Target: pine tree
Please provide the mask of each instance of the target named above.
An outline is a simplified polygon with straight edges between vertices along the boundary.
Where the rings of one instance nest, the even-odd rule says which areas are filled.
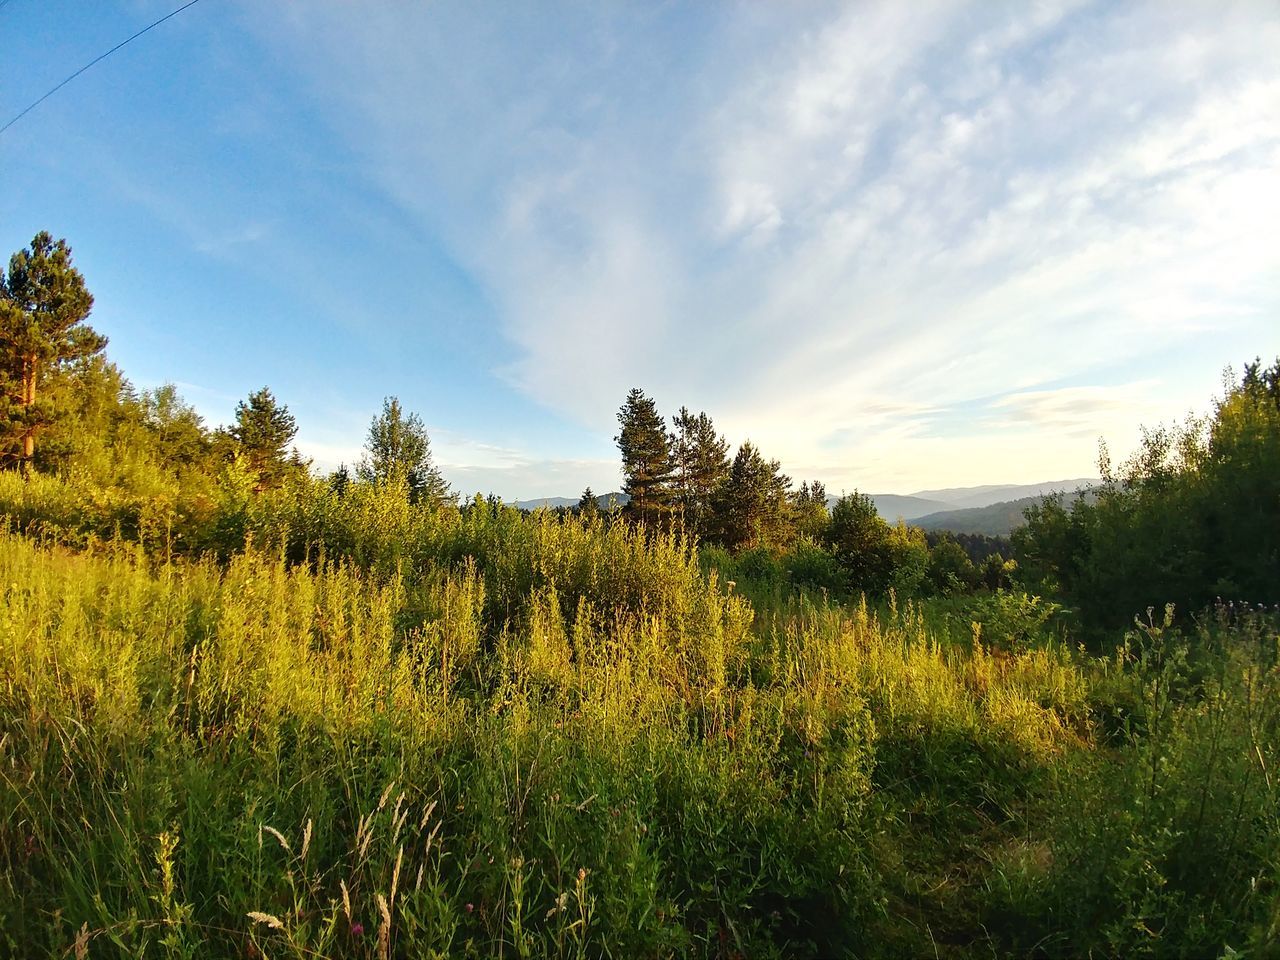
[[[301,465],[296,451],[291,458],[288,449],[297,432],[296,422],[285,405],[279,403],[269,389],[264,386],[236,406],[236,423],[229,432],[236,442],[237,450],[257,476],[259,489],[277,486],[289,471]]]
[[[830,514],[827,506],[825,487],[820,481],[804,482],[792,498],[793,521],[798,534],[816,541],[823,539],[830,520]]]
[[[328,481],[330,490],[340,499],[345,497],[351,483],[351,473],[345,463],[340,463],[339,467],[329,475]]]
[[[731,549],[748,549],[759,546],[778,545],[787,539],[789,506],[788,496],[791,480],[781,470],[778,460],[767,460],[749,440],[740,446],[725,481],[718,490],[713,501],[716,534],[721,541]]]
[[[357,467],[358,476],[365,482],[385,482],[391,480],[401,480],[406,483],[412,501],[437,503],[449,497],[448,485],[432,461],[429,438],[421,418],[415,413],[405,415],[397,397],[384,398],[383,412],[371,422],[365,448],[366,456]]]
[[[655,402],[638,388],[633,388],[617,416],[621,429],[615,438],[621,453],[625,478],[624,491],[630,498],[626,512],[643,522],[654,522],[666,516],[670,511],[672,466],[671,457],[671,440],[665,428],[664,419],[658,414]]]
[[[10,260],[7,275],[0,271],[0,377],[3,381],[4,457],[17,460],[25,472],[31,471],[37,434],[53,420],[53,410],[41,401],[41,389],[50,371],[101,353],[108,341],[85,323],[94,301],[85,286],[83,277],[72,264],[71,251],[65,240],[54,241],[50,233],[42,231],[35,236],[30,247],[14,253]]]
[[[596,497],[590,486],[587,486],[581,495],[577,507],[577,511],[584,516],[595,516],[599,511],[599,505]]]
[[[672,458],[674,470],[674,504],[682,512],[686,526],[699,535],[707,534],[713,495],[729,473],[728,440],[717,434],[711,418],[703,411],[695,417],[686,407],[682,407],[673,419]]]

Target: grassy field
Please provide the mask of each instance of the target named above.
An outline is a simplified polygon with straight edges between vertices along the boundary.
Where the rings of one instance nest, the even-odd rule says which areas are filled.
[[[352,529],[382,529],[376,541],[327,536],[331,550],[247,549],[207,559],[87,535],[73,543],[25,519],[0,544],[0,952],[12,957],[524,957],[1275,956],[1280,950],[1280,683],[1274,616],[1221,610],[1180,632],[1156,616],[1102,658],[1009,626],[1023,606],[987,602],[985,624],[908,602],[878,608],[723,583],[677,538],[647,538],[624,526],[482,508],[378,516],[375,503]]]

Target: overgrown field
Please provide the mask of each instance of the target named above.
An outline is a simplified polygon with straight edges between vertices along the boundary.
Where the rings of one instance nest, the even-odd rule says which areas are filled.
[[[779,593],[743,599],[743,587],[721,583],[680,540],[594,519],[529,517],[478,502],[465,509],[381,508],[374,494],[348,531],[383,530],[369,542],[341,539],[331,518],[316,517],[281,548],[181,554],[156,533],[148,546],[64,535],[74,524],[39,524],[12,502],[0,556],[0,951],[14,957],[774,957],[1276,955],[1280,950],[1280,683],[1275,617],[1222,609],[1180,632],[1156,617],[1103,658],[1008,628],[1019,605],[990,602],[977,626],[910,603],[875,609]]]

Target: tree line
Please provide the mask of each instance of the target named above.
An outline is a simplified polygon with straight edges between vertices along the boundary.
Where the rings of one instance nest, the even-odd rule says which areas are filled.
[[[297,421],[286,405],[265,385],[237,403],[231,424],[211,429],[172,384],[137,392],[105,355],[107,340],[88,324],[94,301],[65,241],[42,231],[0,271],[0,464],[23,473],[89,474],[107,486],[148,487],[148,472],[176,478],[189,500],[208,499],[229,485],[256,495],[315,479],[310,462],[296,449]],[[826,490],[820,480],[796,484],[749,440],[733,451],[708,414],[681,407],[668,427],[652,399],[636,388],[630,392],[618,415],[624,489],[629,498],[621,519],[654,529],[678,528],[704,545],[736,555],[756,551],[805,557],[792,580],[834,590],[962,592],[1006,583],[1007,564],[1002,556],[971,562],[963,550],[948,541],[931,547],[919,529],[884,522],[870,499],[854,492],[829,505]],[[414,504],[436,505],[457,501],[434,462],[424,421],[390,395],[370,424],[361,461],[320,479],[340,498],[356,483],[395,486]],[[586,490],[578,513],[596,512],[595,494]]]
[[[298,423],[287,407],[265,385],[237,404],[231,425],[210,429],[171,384],[138,393],[104,354],[108,341],[87,323],[94,301],[65,241],[40,231],[29,246],[13,254],[0,280],[0,465],[29,474],[34,471],[58,472],[120,459],[124,451],[161,469],[214,476],[232,464],[245,472],[255,491],[274,489],[310,472],[311,463],[294,447]],[[405,411],[396,397],[390,396],[369,426],[363,458],[353,472],[343,465],[329,479],[338,491],[351,481],[401,484],[412,501],[442,501],[453,497],[431,455],[430,440],[420,416]]]
[[[880,514],[871,498],[854,490],[830,503],[822,481],[804,481],[797,487],[776,459],[767,458],[754,443],[745,440],[730,457],[730,444],[705,411],[694,414],[683,405],[667,425],[653,398],[637,387],[629,392],[617,415],[620,430],[616,437],[629,501],[622,512],[636,522],[659,528],[676,527],[710,545],[737,554],[756,550],[790,562],[790,580],[829,589],[905,595],[961,593],[1007,586],[1012,568],[1008,541],[969,535],[961,542],[946,534],[929,535],[904,523],[890,524]],[[580,500],[579,509],[595,510],[595,498],[589,488]]]
[[[762,569],[783,570],[792,584],[882,595],[947,595],[1017,588],[1058,600],[1087,626],[1102,631],[1131,623],[1133,615],[1171,603],[1188,613],[1217,602],[1274,606],[1280,598],[1280,357],[1270,367],[1257,359],[1231,380],[1209,415],[1147,432],[1141,450],[1117,467],[1105,454],[1099,468],[1104,482],[1086,498],[1049,498],[1027,510],[1026,523],[1008,540],[932,534],[881,518],[870,498],[855,491],[828,503],[826,488],[817,480],[798,484],[749,440],[734,450],[708,414],[681,407],[669,423],[645,391],[632,389],[619,410],[617,441],[628,502],[619,519],[656,531],[681,530],[703,546]],[[0,466],[12,471],[89,478],[101,490],[172,491],[185,504],[208,503],[232,488],[250,497],[300,484],[323,485],[329,495],[342,498],[353,484],[382,485],[413,504],[428,507],[457,502],[432,458],[430,438],[420,417],[389,395],[369,425],[361,461],[320,478],[294,445],[298,424],[286,405],[265,385],[237,403],[231,424],[211,429],[171,384],[137,392],[105,355],[107,340],[88,323],[94,301],[65,241],[41,231],[0,270]],[[596,500],[588,489],[577,512],[595,512]]]

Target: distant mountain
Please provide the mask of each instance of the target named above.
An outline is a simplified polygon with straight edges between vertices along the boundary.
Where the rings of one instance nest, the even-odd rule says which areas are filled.
[[[948,531],[954,533],[982,534],[990,536],[1007,536],[1024,522],[1024,513],[1027,508],[1043,501],[1048,494],[1057,491],[1049,491],[1043,495],[1036,495],[983,506],[943,511],[915,519],[912,524],[928,531]],[[1078,488],[1069,492],[1067,501],[1072,502],[1081,496],[1089,496]]]
[[[1090,477],[1029,484],[1002,484],[918,491],[910,495],[888,494],[872,494],[871,498],[882,518],[891,523],[900,519],[928,530],[946,530],[1004,536],[1022,522],[1022,510],[1047,494],[1062,492],[1071,493],[1098,482]],[[540,508],[576,507],[578,497],[548,497],[513,502],[512,506],[530,511]],[[621,507],[630,499],[625,493],[616,492],[597,496],[597,502],[602,509],[608,509],[611,497]],[[833,506],[840,497],[833,495],[828,497],[828,505]]]
[[[1058,492],[1072,492],[1097,483],[1097,478],[1078,478],[1027,484],[986,485],[973,487],[917,491],[909,496],[943,502],[946,506],[940,509],[952,510],[985,507],[1032,497],[1039,497]]]
[[[871,498],[882,518],[890,522],[895,522],[899,518],[908,521],[912,521],[921,516],[952,508],[952,504],[941,501],[925,499],[919,497],[890,494],[872,494]],[[828,507],[833,506],[839,500],[839,496],[828,496]]]
[[[892,523],[899,519],[919,525],[921,520],[932,515],[986,507],[1059,492],[1071,492],[1098,482],[1093,479],[1082,478],[1029,484],[1006,484],[918,491],[909,495],[887,494],[872,494],[871,498],[882,518]],[[838,502],[839,496],[828,496],[828,507]]]
[[[540,508],[555,509],[559,507],[574,506],[578,503],[578,498],[550,497],[533,500],[517,501],[511,504],[519,509],[532,511]]]
[[[551,509],[553,510],[559,507],[577,507],[580,498],[550,497],[540,499],[517,501],[510,504],[519,509],[531,511],[541,508]],[[614,492],[595,497],[597,504],[603,509],[609,509],[611,499],[620,507],[629,502],[629,495],[619,492]]]

